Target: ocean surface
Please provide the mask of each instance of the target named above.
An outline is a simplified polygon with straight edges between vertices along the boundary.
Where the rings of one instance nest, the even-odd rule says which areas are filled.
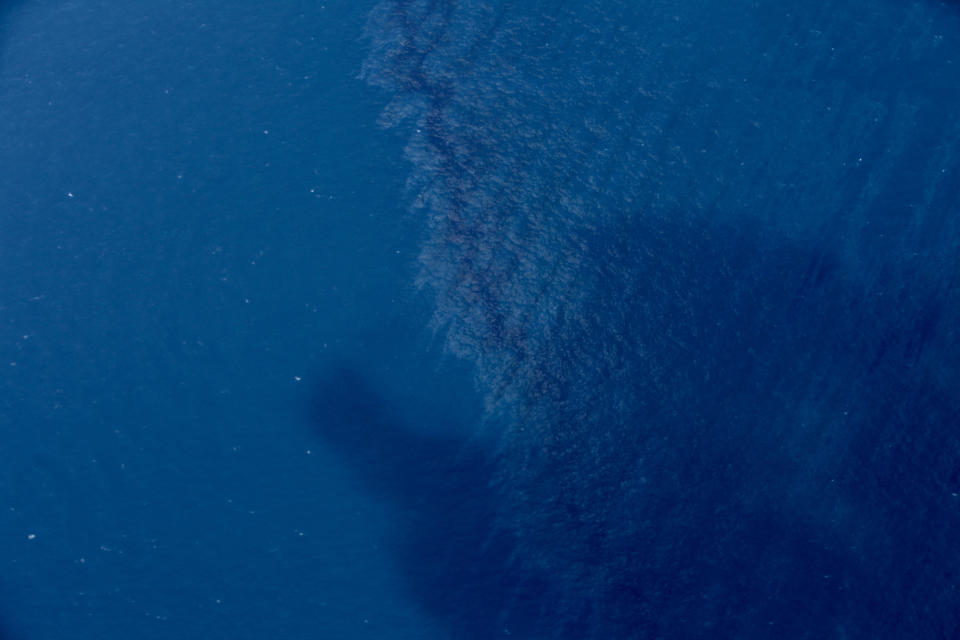
[[[196,1],[5,0],[0,9],[0,639],[215,638],[626,640],[742,639],[954,640],[960,630],[960,4],[933,0],[728,0],[526,0]]]

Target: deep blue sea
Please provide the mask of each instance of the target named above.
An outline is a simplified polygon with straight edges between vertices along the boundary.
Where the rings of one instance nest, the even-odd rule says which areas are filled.
[[[0,6],[0,632],[1,640],[155,638],[646,640],[724,639],[953,640],[960,638],[960,4],[933,0],[672,0],[376,0],[344,1],[2,0]]]

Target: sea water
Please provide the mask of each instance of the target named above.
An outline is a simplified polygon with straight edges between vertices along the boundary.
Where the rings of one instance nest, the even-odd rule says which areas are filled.
[[[958,224],[960,11],[951,2],[882,0],[867,7],[849,2],[543,2],[390,0],[351,3],[35,2],[6,3],[0,15],[0,168],[0,334],[2,466],[0,617],[3,637],[566,638],[951,638],[960,632],[960,557],[953,532],[960,523]]]
[[[625,638],[760,637],[951,637],[958,632],[957,552],[950,533],[958,521],[960,470],[957,316],[958,194],[958,16],[954,5],[884,2],[864,13],[850,3],[556,3],[408,2],[387,0],[371,13],[364,78],[392,96],[380,122],[407,135],[410,206],[429,226],[420,256],[419,283],[435,296],[434,326],[451,352],[472,363],[487,406],[483,425],[495,443],[496,530],[511,540],[510,562],[541,590],[507,618],[529,637]]]

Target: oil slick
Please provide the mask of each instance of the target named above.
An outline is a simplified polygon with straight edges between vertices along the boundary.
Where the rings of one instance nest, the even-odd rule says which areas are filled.
[[[502,572],[546,577],[554,607],[529,609],[520,638],[951,637],[960,631],[960,560],[947,537],[960,523],[953,496],[960,482],[958,367],[960,356],[958,280],[960,133],[949,106],[960,98],[944,48],[960,54],[960,24],[952,7],[882,2],[866,19],[852,3],[717,6],[604,2],[567,5],[385,0],[371,13],[364,79],[391,94],[381,122],[407,131],[411,207],[426,223],[419,281],[435,298],[434,326],[453,354],[471,361],[488,408],[483,428],[499,442],[483,467],[493,489],[481,500],[489,534],[511,540]],[[935,41],[920,36],[933,30],[950,35]],[[489,592],[491,612],[505,605]],[[472,637],[460,623],[451,635]]]

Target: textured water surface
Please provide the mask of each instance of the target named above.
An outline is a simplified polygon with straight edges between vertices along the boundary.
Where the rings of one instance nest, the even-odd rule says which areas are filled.
[[[406,133],[411,208],[426,224],[418,281],[435,296],[434,324],[451,351],[472,362],[488,408],[484,428],[496,443],[497,529],[517,540],[513,562],[547,583],[521,621],[528,637],[615,638],[768,637],[951,637],[960,632],[959,554],[952,534],[960,518],[958,223],[960,184],[957,63],[960,33],[955,5],[882,1],[865,11],[853,3],[417,2],[386,0],[371,13],[364,78],[393,96],[380,121]]]
[[[931,0],[632,1],[372,0],[362,2],[135,0],[123,3],[22,0],[0,4],[0,503],[0,637],[15,640],[42,638],[289,638],[458,640],[927,639],[960,638],[960,271],[960,6]]]

